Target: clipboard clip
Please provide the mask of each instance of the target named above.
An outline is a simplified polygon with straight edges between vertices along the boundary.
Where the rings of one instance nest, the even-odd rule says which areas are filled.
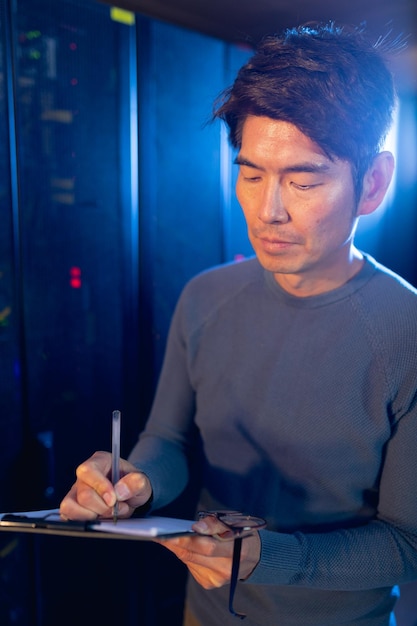
[[[4,514],[0,520],[0,527],[15,527],[16,529],[29,528],[35,529],[37,528],[41,529],[86,530],[90,528],[92,523],[91,521],[63,520],[48,519],[48,517],[36,517],[14,514]],[[94,521],[95,526],[101,522]]]

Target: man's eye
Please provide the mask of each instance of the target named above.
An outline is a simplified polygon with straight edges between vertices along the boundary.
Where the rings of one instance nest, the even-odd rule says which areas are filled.
[[[319,186],[319,183],[305,184],[303,184],[297,183],[293,181],[291,184],[297,189],[303,191],[307,191]]]
[[[240,171],[241,177],[242,175],[243,180],[250,182],[257,182],[263,179],[262,178],[258,173],[256,173],[252,170],[247,170],[245,171],[241,169]]]

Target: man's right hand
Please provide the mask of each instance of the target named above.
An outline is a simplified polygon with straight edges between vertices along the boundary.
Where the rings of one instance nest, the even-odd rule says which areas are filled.
[[[87,460],[78,466],[76,473],[77,480],[62,501],[60,507],[60,514],[64,519],[77,520],[93,520],[99,518],[111,518],[113,507],[118,500],[118,515],[121,519],[130,517],[135,509],[147,503],[152,495],[152,489],[148,478],[133,465],[124,459],[120,459],[120,479],[114,487],[109,477],[111,473],[112,456],[109,452],[96,452]]]

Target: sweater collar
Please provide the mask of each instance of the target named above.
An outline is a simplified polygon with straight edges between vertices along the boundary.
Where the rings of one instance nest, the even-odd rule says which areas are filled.
[[[300,308],[315,308],[328,305],[347,298],[360,289],[370,280],[377,270],[377,263],[373,258],[366,254],[362,253],[364,258],[364,263],[360,271],[344,284],[338,288],[316,295],[304,297],[300,297],[290,294],[281,287],[276,281],[272,272],[264,270],[265,281],[269,289],[273,291],[279,299],[288,305]]]

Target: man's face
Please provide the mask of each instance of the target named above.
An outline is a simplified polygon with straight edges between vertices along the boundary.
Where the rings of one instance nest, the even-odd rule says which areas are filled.
[[[297,295],[305,296],[330,290],[344,283],[359,269],[361,262],[359,253],[353,252],[352,239],[357,219],[354,188],[350,164],[345,161],[329,159],[315,143],[292,124],[261,116],[249,116],[243,126],[241,149],[236,160],[239,165],[236,193],[246,219],[250,241],[260,262],[264,268],[274,273],[277,281],[286,290]]]

